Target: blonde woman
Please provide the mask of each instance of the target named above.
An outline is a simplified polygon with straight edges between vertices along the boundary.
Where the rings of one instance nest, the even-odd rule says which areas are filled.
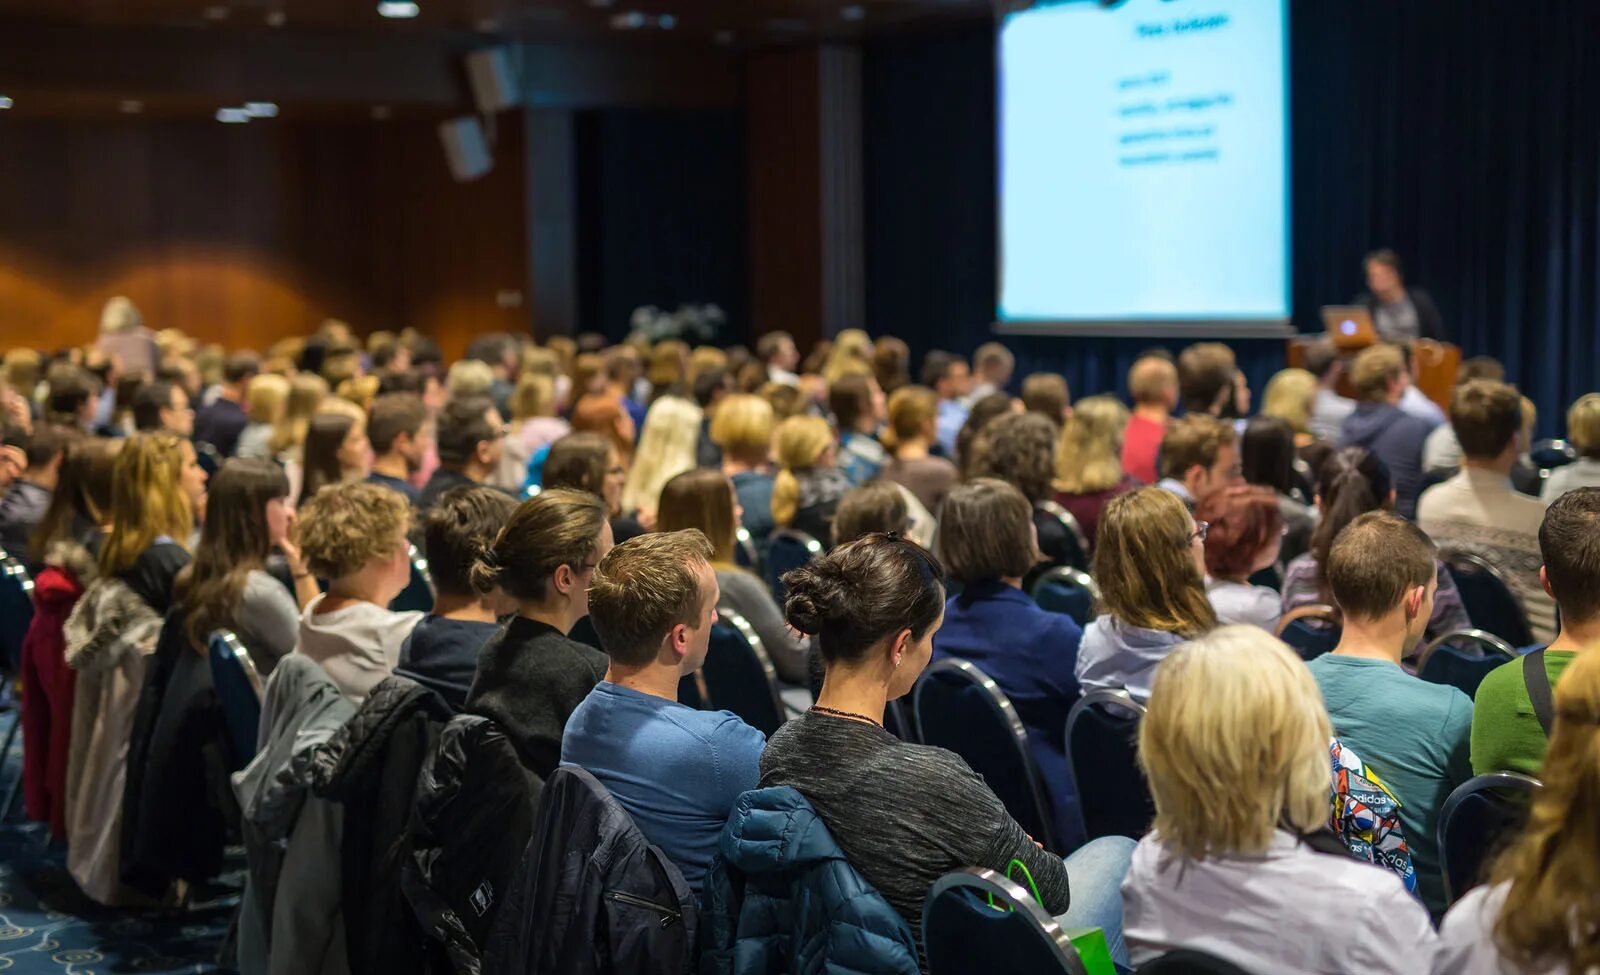
[[[240,434],[235,456],[247,459],[274,459],[274,453],[271,447],[272,434],[285,415],[290,389],[290,381],[283,376],[272,373],[260,373],[251,378],[247,387],[246,398],[247,424]]]
[[[541,368],[523,371],[509,401],[511,418],[498,472],[490,480],[491,484],[512,491],[520,491],[527,479],[529,459],[536,453],[571,432],[571,424],[555,415],[556,385],[552,375],[544,369],[544,365],[554,366],[553,358],[541,361]],[[548,357],[549,353],[535,350]]]
[[[1060,436],[1053,484],[1055,501],[1075,517],[1088,542],[1093,546],[1102,512],[1111,499],[1139,487],[1138,482],[1125,472],[1121,463],[1122,439],[1130,417],[1128,409],[1113,396],[1097,395],[1080,400],[1065,420]]]
[[[1545,481],[1541,490],[1541,496],[1547,503],[1576,488],[1600,486],[1600,393],[1589,393],[1578,399],[1567,412],[1567,440],[1578,451],[1579,459],[1572,463],[1555,469]]]
[[[874,347],[871,339],[864,331],[857,329],[845,329],[835,336],[822,370],[823,377],[830,385],[845,375],[863,374],[870,375]]]
[[[269,449],[279,460],[298,459],[305,440],[311,418],[329,395],[329,385],[319,376],[309,373],[299,373],[289,380],[289,388],[285,410],[276,423],[269,441]]]
[[[936,515],[946,493],[959,478],[959,472],[950,460],[930,453],[936,434],[938,395],[927,386],[903,386],[890,395],[887,406],[888,426],[882,439],[892,455],[879,476],[907,487],[927,509]]]
[[[801,531],[824,543],[832,537],[832,524],[837,503],[853,486],[846,475],[835,466],[836,448],[832,429],[824,419],[812,416],[797,416],[784,420],[775,430],[772,449],[779,469],[773,484],[771,511],[775,525]]]
[[[653,522],[662,486],[675,475],[696,467],[696,450],[703,413],[692,401],[673,395],[657,397],[648,411],[623,491],[622,504],[625,511],[640,510],[642,520],[647,526]]]
[[[353,404],[363,411],[369,410],[380,389],[380,379],[373,375],[364,375],[345,380],[339,384],[336,393],[339,398]]]
[[[1426,909],[1408,893],[1397,874],[1353,858],[1335,845],[1325,852],[1308,840],[1326,826],[1330,812],[1330,724],[1318,687],[1303,663],[1283,644],[1256,627],[1230,625],[1175,650],[1158,669],[1139,735],[1139,756],[1157,808],[1153,830],[1139,842],[1123,887],[1125,940],[1135,967],[1180,947],[1215,955],[1254,975],[1363,973],[1406,975],[1428,971],[1438,945]]]
[[[1101,592],[1098,617],[1085,628],[1075,671],[1084,690],[1125,689],[1137,700],[1147,699],[1155,669],[1175,647],[1216,627],[1216,616],[1205,591],[1205,525],[1194,520],[1181,499],[1167,490],[1147,487],[1115,497],[1105,508],[1093,557],[1092,574]]]
[[[742,513],[742,524],[758,543],[763,543],[774,527],[771,503],[774,479],[769,462],[775,420],[773,408],[764,398],[750,394],[729,395],[719,403],[711,422],[710,437],[723,452],[722,472],[732,481]]]
[[[1273,375],[1265,388],[1260,414],[1281,419],[1288,423],[1294,434],[1295,448],[1301,448],[1317,440],[1309,427],[1318,389],[1316,377],[1309,371],[1297,368],[1287,368]]]
[[[491,366],[479,360],[473,359],[462,359],[453,364],[447,373],[446,384],[449,396],[453,398],[464,398],[474,396],[489,395],[495,377]]]

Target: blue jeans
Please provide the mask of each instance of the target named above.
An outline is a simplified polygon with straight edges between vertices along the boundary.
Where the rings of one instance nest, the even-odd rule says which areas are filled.
[[[1069,878],[1070,908],[1056,919],[1065,929],[1102,928],[1114,963],[1124,969],[1131,967],[1123,933],[1123,904],[1120,887],[1128,872],[1136,842],[1126,837],[1110,836],[1092,840],[1065,858]]]

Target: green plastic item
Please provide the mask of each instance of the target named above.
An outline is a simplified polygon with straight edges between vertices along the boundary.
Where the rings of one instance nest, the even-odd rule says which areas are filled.
[[[1087,975],[1117,975],[1103,930],[1103,928],[1063,929],[1077,951]],[[1006,878],[1023,885],[1038,903],[1042,903],[1037,887],[1026,865],[1019,859],[1014,859],[1007,865]],[[1008,904],[996,904],[992,894],[988,900],[992,908],[1009,911],[1013,908]],[[1020,873],[1021,879],[1013,875]]]

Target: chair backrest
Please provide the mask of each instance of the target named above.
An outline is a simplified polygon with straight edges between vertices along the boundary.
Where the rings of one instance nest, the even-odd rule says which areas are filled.
[[[922,927],[928,975],[968,975],[975,972],[1086,975],[1084,964],[1067,933],[1021,886],[995,871],[984,868],[967,868],[944,875],[933,885],[922,909]]]
[[[409,545],[408,554],[411,567],[410,580],[405,589],[390,603],[390,609],[396,611],[431,611],[434,602],[435,590],[428,569],[428,562],[414,545]]]
[[[764,576],[778,605],[782,607],[785,594],[782,577],[787,572],[805,565],[812,558],[823,553],[824,549],[819,541],[806,533],[795,529],[782,528],[772,532],[768,539],[764,570]]]
[[[1342,631],[1342,619],[1337,609],[1324,603],[1297,607],[1284,615],[1280,620],[1276,636],[1296,651],[1303,659],[1308,661],[1332,650],[1338,644]]]
[[[1477,688],[1490,671],[1517,656],[1516,650],[1504,641],[1490,633],[1477,629],[1467,629],[1443,634],[1426,645],[1416,664],[1418,676],[1431,682],[1451,685],[1474,697]]]
[[[736,531],[734,556],[737,564],[759,575],[761,574],[761,560],[759,550],[750,531],[741,525]]]
[[[912,710],[903,698],[887,701],[884,716],[884,729],[904,741],[912,743],[922,743]]]
[[[1137,975],[1249,975],[1246,971],[1230,962],[1212,955],[1192,949],[1179,949],[1167,953],[1146,963],[1137,970]]]
[[[223,458],[215,446],[207,442],[196,440],[193,444],[196,454],[196,461],[208,478],[215,475],[222,465]]]
[[[1064,528],[1072,546],[1077,551],[1068,553],[1066,565],[1085,570],[1089,567],[1090,547],[1085,534],[1075,517],[1056,501],[1046,499],[1036,503],[1034,508],[1060,523]]]
[[[1137,759],[1138,728],[1146,709],[1124,690],[1095,690],[1084,695],[1068,713],[1066,733],[1067,757],[1088,839],[1117,834],[1137,839],[1147,833],[1154,816],[1153,800]]]
[[[785,721],[785,710],[778,690],[775,667],[751,624],[736,612],[718,608],[719,621],[712,628],[706,660],[700,671],[708,699],[704,706],[732,712],[770,737]],[[680,682],[680,697],[684,691]]]
[[[1093,580],[1085,571],[1069,566],[1058,566],[1046,570],[1034,581],[1031,594],[1035,601],[1042,609],[1071,616],[1081,627],[1086,626],[1093,618],[1094,608],[1099,598],[1099,591]]]
[[[1027,733],[1012,704],[998,686],[973,663],[958,659],[943,659],[928,667],[912,691],[912,712],[922,743],[954,751],[981,775],[1026,832],[1051,850],[1061,852],[1055,835],[1053,808],[1029,748]]]
[[[1542,479],[1547,477],[1550,470],[1576,462],[1578,458],[1578,451],[1573,445],[1562,439],[1545,439],[1534,442],[1529,449],[1528,456],[1531,463],[1538,468]]]
[[[1476,554],[1459,550],[1443,549],[1438,556],[1447,566],[1474,627],[1492,633],[1515,647],[1527,646],[1534,642],[1524,609],[1505,577],[1498,569]]]
[[[1483,880],[1483,868],[1526,817],[1529,798],[1543,785],[1538,779],[1515,772],[1497,772],[1473,777],[1454,789],[1441,808],[1438,829],[1441,871],[1448,901],[1452,903]]]
[[[1452,478],[1458,473],[1458,468],[1436,468],[1424,472],[1418,491],[1419,496],[1427,490]]]
[[[9,673],[20,673],[21,648],[32,619],[34,583],[25,565],[19,560],[0,549],[0,653],[9,666]]]
[[[234,770],[244,767],[255,755],[258,743],[257,737],[261,714],[262,681],[249,653],[233,632],[226,630],[215,630],[208,637],[208,660],[214,688],[221,707],[232,753],[232,766]]]

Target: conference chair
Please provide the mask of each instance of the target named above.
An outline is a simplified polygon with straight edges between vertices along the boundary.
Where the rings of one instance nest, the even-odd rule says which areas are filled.
[[[1475,628],[1487,631],[1515,647],[1530,646],[1534,641],[1524,609],[1505,577],[1498,569],[1479,555],[1458,549],[1441,549],[1438,557],[1447,567],[1459,591],[1462,601]]]
[[[1057,564],[1065,564],[1081,570],[1088,570],[1090,546],[1082,529],[1075,517],[1061,505],[1052,500],[1041,500],[1034,505],[1035,511],[1059,523],[1065,530],[1069,550]]]
[[[1087,975],[1087,970],[1070,937],[1021,884],[988,868],[969,867],[944,875],[933,885],[923,906],[922,926],[928,975],[967,975],[982,972],[1040,975]]]
[[[1042,609],[1071,616],[1081,627],[1086,625],[1093,619],[1095,606],[1099,598],[1098,588],[1091,577],[1080,569],[1068,566],[1057,566],[1044,571],[1033,583],[1031,594],[1035,601]]]
[[[208,661],[214,688],[223,713],[224,722],[230,746],[230,767],[235,771],[247,765],[257,752],[257,738],[261,715],[262,681],[247,650],[233,632],[226,630],[215,630],[208,637]]]
[[[1459,472],[1457,468],[1435,468],[1424,472],[1418,492],[1419,497],[1429,489],[1448,480],[1453,477]]]
[[[750,532],[741,525],[735,532],[735,560],[737,564],[759,575],[761,574],[761,560],[759,550]]]
[[[785,573],[803,566],[813,558],[823,553],[824,547],[819,541],[806,533],[795,529],[781,528],[772,532],[768,540],[764,569],[764,576],[779,607],[783,606],[786,591],[781,578]]]
[[[206,475],[208,480],[217,473],[225,459],[213,445],[207,442],[195,441],[193,445],[195,449],[197,463]]]
[[[1154,805],[1144,775],[1137,762],[1137,740],[1139,724],[1147,710],[1125,690],[1100,690],[1088,692],[1073,706],[1067,718],[1066,737],[1067,760],[1083,820],[1085,836],[1090,840],[1111,834],[1139,839],[1148,831],[1154,816]]]
[[[1552,470],[1575,462],[1579,456],[1576,448],[1565,440],[1559,439],[1545,439],[1534,442],[1529,449],[1528,456],[1531,463],[1539,470],[1541,479],[1546,479]]]
[[[1517,650],[1491,633],[1477,629],[1467,629],[1443,634],[1427,644],[1415,664],[1418,676],[1430,682],[1455,686],[1471,698],[1488,673],[1502,664],[1517,657]]]
[[[1177,949],[1154,959],[1137,969],[1137,975],[1249,975],[1245,970],[1224,959],[1193,949]]]
[[[888,732],[909,743],[921,743],[913,715],[904,698],[887,701],[884,716],[884,727]]]
[[[1309,661],[1335,648],[1341,636],[1342,620],[1336,608],[1324,604],[1315,604],[1298,607],[1287,613],[1281,618],[1275,635],[1292,648],[1305,660]]]
[[[427,562],[415,545],[409,545],[408,550],[408,558],[411,566],[410,579],[406,587],[390,604],[390,609],[396,611],[416,611],[427,612],[431,610],[434,602],[435,592]]]
[[[701,710],[709,709],[709,694],[706,687],[704,675],[700,670],[694,673],[680,678],[678,693],[678,702],[686,706]]]
[[[732,712],[770,737],[786,721],[786,711],[780,696],[775,668],[759,637],[746,619],[733,611],[719,608],[718,621],[712,628],[706,660],[700,671],[704,684],[705,707]]]
[[[33,599],[34,583],[25,565],[18,559],[0,549],[0,651],[12,674],[20,673],[21,648],[33,616]]]
[[[1543,785],[1538,779],[1515,772],[1495,772],[1471,778],[1454,789],[1441,808],[1438,829],[1441,871],[1448,902],[1453,903],[1473,887],[1482,882],[1484,867],[1526,817],[1529,799]]]
[[[954,751],[987,782],[1022,828],[1051,851],[1062,852],[1054,822],[1054,804],[1046,791],[1029,746],[1027,733],[1011,702],[993,681],[971,662],[954,658],[939,660],[927,668],[912,691],[912,712],[922,743]]]

